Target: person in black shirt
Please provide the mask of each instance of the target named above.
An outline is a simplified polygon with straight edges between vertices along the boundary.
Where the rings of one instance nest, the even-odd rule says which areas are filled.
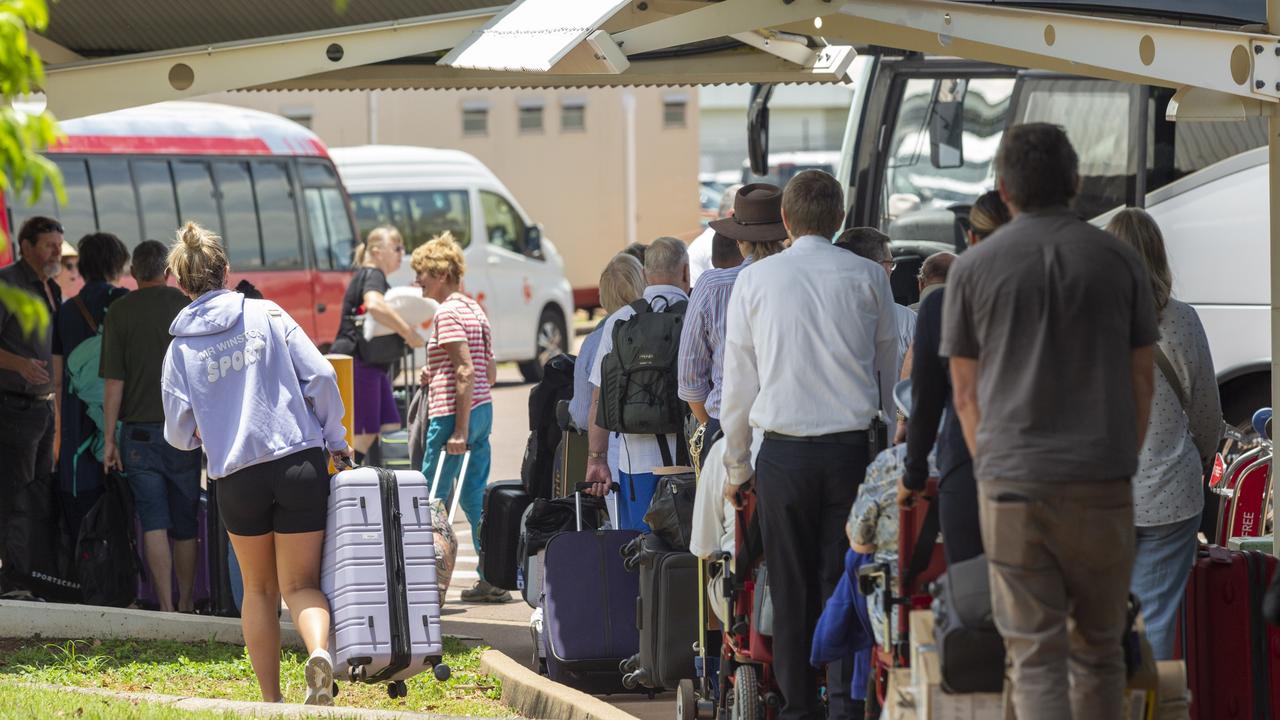
[[[52,337],[53,321],[61,301],[61,290],[52,277],[58,275],[64,228],[54,219],[36,216],[23,223],[17,237],[20,260],[0,270],[0,284],[26,292],[44,302],[51,322],[44,331],[25,331],[15,313],[6,305],[0,303],[0,428],[0,457],[4,457],[4,470],[0,474],[0,578],[0,593],[9,598],[30,599],[36,553],[45,551],[52,540],[46,532],[51,519],[53,491],[50,476],[57,458],[54,443],[57,421],[53,398]]]
[[[941,476],[939,486],[939,518],[945,539],[944,551],[949,565],[984,554],[978,519],[977,491],[972,461],[964,441],[958,417],[952,409],[952,394],[947,359],[938,355],[945,288],[945,284],[932,286],[929,293],[923,294],[918,310],[912,354],[912,413],[907,422],[907,453],[905,474],[898,491],[899,505],[908,505],[925,490],[929,474],[928,456],[937,441],[937,464]],[[975,201],[970,214],[970,227],[966,232],[971,246],[980,242],[1009,220],[1009,211],[996,191],[989,191]]]
[[[376,346],[364,338],[362,324],[370,315],[379,323],[392,329],[413,349],[425,346],[423,338],[386,303],[384,295],[389,288],[387,275],[396,271],[403,261],[404,245],[401,235],[394,227],[382,226],[371,231],[365,243],[357,248],[355,260],[357,268],[343,298],[341,322],[337,337],[331,347],[332,352],[354,356],[354,447],[358,461],[362,461],[382,430],[399,427],[401,419],[392,394],[389,372],[391,363]],[[390,354],[397,355],[401,346],[396,343]]]

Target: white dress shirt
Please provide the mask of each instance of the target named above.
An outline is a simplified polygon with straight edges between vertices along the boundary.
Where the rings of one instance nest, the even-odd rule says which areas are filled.
[[[690,287],[694,287],[700,275],[713,267],[712,262],[713,240],[715,232],[712,228],[708,227],[690,243],[687,250],[689,259]]]
[[[740,485],[752,475],[750,452],[752,428],[796,436],[815,436],[867,429],[882,408],[891,408],[899,351],[899,340],[895,306],[889,281],[881,265],[832,245],[828,239],[817,236],[801,236],[784,252],[755,263],[740,273],[729,304],[721,419],[726,447],[725,464],[730,484]]]
[[[617,463],[618,470],[629,475],[649,473],[655,468],[665,465],[657,439],[654,435],[624,434],[619,435]],[[616,311],[605,320],[602,337],[592,363],[589,381],[594,388],[599,389],[602,381],[602,360],[613,350],[613,329],[618,322],[629,319],[635,315],[635,311],[629,304]],[[688,300],[688,296],[682,289],[668,285],[653,285],[644,289],[644,298],[657,311],[661,311],[669,304]],[[675,434],[665,436],[674,463],[677,446]]]

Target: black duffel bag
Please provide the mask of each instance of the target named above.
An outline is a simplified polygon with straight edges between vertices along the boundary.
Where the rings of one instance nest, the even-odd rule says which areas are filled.
[[[690,546],[696,491],[696,475],[692,472],[674,474],[661,476],[652,499],[644,517],[644,521],[655,535],[662,539],[673,551],[687,552]]]
[[[940,664],[942,688],[949,693],[1000,693],[1003,688],[1005,665],[1004,643],[994,623],[987,560],[984,554],[953,564],[933,586],[934,637]]]

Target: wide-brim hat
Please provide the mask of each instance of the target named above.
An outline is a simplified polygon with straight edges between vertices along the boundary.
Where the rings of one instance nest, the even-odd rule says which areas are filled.
[[[734,212],[732,216],[710,222],[709,226],[716,232],[733,240],[757,243],[783,241],[788,237],[783,223],[781,211],[782,191],[774,185],[765,183],[746,184],[739,189],[734,199]]]
[[[70,243],[65,238],[62,242],[61,257],[78,257],[78,249]]]

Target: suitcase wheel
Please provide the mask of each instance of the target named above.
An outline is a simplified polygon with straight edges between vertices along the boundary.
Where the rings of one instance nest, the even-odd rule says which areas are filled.
[[[441,663],[434,664],[433,673],[436,679],[441,682],[444,682],[450,679],[451,675],[451,669],[447,664]]]
[[[393,699],[407,697],[407,688],[404,681],[396,681],[388,684],[387,689],[388,696]]]
[[[365,682],[367,677],[365,666],[361,665],[355,665],[350,667],[348,672],[349,678],[352,682]]]

